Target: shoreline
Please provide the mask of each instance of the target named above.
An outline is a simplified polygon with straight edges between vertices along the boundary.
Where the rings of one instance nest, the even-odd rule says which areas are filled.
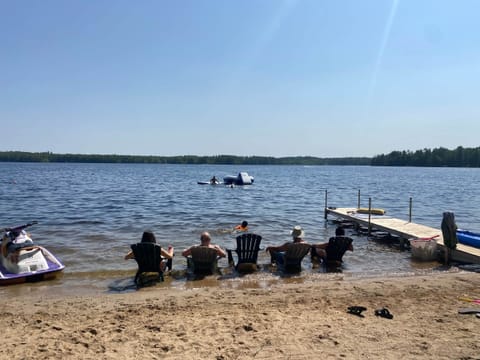
[[[459,273],[469,270],[462,267],[452,266],[448,268],[431,266],[434,263],[423,263],[423,267],[419,266],[409,272],[350,272],[346,271],[332,272],[326,272],[322,267],[316,268],[304,267],[299,274],[285,274],[268,265],[261,266],[258,271],[252,273],[240,274],[228,267],[223,267],[219,274],[198,278],[189,273],[187,269],[181,270],[174,270],[165,274],[165,280],[154,285],[153,289],[160,290],[186,290],[205,287],[220,289],[228,289],[247,290],[251,288],[258,289],[265,289],[276,285],[280,286],[284,284],[313,284],[317,282],[374,280],[384,278],[395,279],[409,277],[427,276],[446,273]],[[72,296],[76,297],[127,294],[136,293],[137,289],[134,282],[135,270],[125,270],[103,271],[96,272],[74,273],[60,273],[55,279],[29,283],[0,286],[0,296],[7,300],[17,299],[24,297],[34,298],[57,297],[63,298]]]
[[[126,293],[106,293],[87,296],[44,294],[30,298],[27,293],[15,299],[15,306],[8,306],[1,321],[5,346],[0,349],[0,356],[13,359],[29,358],[116,359],[184,358],[189,359],[308,359],[319,356],[330,359],[396,359],[400,358],[431,359],[480,359],[480,320],[473,315],[458,315],[459,308],[480,306],[459,300],[460,297],[480,298],[480,274],[471,272],[440,272],[426,276],[420,275],[396,277],[355,278],[339,277],[325,281],[279,282],[263,287],[230,288],[214,286],[196,287],[181,289],[168,286],[157,286]],[[347,313],[347,306],[367,307],[363,318]],[[387,307],[394,317],[390,319],[375,316],[374,309]]]

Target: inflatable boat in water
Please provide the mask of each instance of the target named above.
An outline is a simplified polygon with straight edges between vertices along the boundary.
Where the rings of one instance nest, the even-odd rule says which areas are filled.
[[[52,253],[43,247],[35,244],[25,229],[37,223],[38,222],[32,222],[27,224],[11,228],[5,228],[0,253],[0,285],[7,285],[51,279],[56,277],[65,267]]]
[[[237,176],[229,175],[225,176],[223,179],[223,183],[226,185],[249,185],[253,184],[254,180],[254,177],[249,175],[247,172],[240,172]]]
[[[223,183],[221,182],[217,180],[218,181],[197,181],[197,184],[202,185],[220,185]]]

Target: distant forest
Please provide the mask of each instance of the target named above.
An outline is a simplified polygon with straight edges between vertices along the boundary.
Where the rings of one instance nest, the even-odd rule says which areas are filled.
[[[243,156],[226,155],[204,156],[187,155],[177,156],[157,156],[82,154],[56,154],[49,152],[40,152],[0,151],[0,162],[36,162],[69,163],[137,163],[160,164],[212,164],[235,165],[355,165],[388,166],[411,166],[434,167],[480,167],[480,147],[474,148],[464,148],[460,146],[453,150],[444,148],[426,149],[414,151],[394,151],[388,154],[377,155],[372,158],[363,157],[322,158],[307,156],[285,157]]]
[[[84,163],[137,163],[160,164],[213,164],[236,165],[370,165],[372,158],[364,157],[326,158],[308,157],[310,156],[298,157],[284,157],[280,158],[257,156],[239,156],[227,155],[205,156],[186,155],[180,156],[147,156],[131,155],[65,154],[56,154],[49,152],[26,152],[9,151],[5,152],[0,152],[0,162],[27,162]]]
[[[408,166],[431,167],[480,167],[480,147],[474,148],[464,148],[460,146],[453,150],[449,150],[445,148],[426,149],[414,151],[394,151],[387,155],[379,155],[372,158],[371,163],[372,166]]]

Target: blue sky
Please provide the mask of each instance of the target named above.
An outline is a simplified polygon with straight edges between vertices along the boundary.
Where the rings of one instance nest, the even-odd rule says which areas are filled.
[[[396,150],[412,150],[440,147],[479,147],[480,83],[480,1],[404,0],[304,0],[292,1],[268,0],[74,1],[0,1],[0,117],[2,137],[0,150],[49,151],[60,153],[166,155],[206,155],[315,156],[322,157],[371,156]]]

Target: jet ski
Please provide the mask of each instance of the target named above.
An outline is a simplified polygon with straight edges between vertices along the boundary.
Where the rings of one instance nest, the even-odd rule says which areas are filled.
[[[53,254],[42,246],[35,243],[25,229],[38,223],[34,221],[27,224],[4,229],[4,234],[2,239],[0,255],[0,285],[8,285],[29,282],[33,282],[55,278],[66,267]]]

